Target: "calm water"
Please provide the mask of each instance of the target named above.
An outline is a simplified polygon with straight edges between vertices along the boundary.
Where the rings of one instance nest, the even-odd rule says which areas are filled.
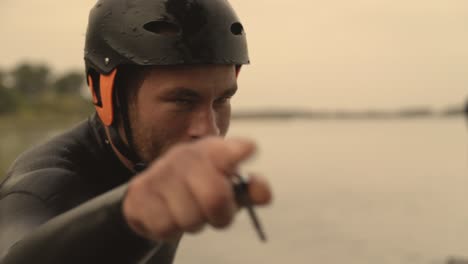
[[[260,243],[245,213],[241,212],[231,229],[220,232],[209,229],[198,235],[184,236],[175,264],[194,263],[218,264],[257,263],[273,264],[296,263],[346,264],[405,263],[444,263],[449,256],[460,256],[468,258],[468,128],[462,118],[438,120],[346,121],[235,121],[231,128],[231,136],[241,136],[253,138],[259,143],[260,151],[254,160],[245,165],[247,171],[261,172],[271,180],[275,193],[275,200],[273,206],[257,210],[269,237],[268,244]],[[0,155],[5,164],[10,163],[13,158],[4,156],[30,144],[39,138],[50,137],[50,133],[33,131],[16,134],[7,131],[24,131],[19,129],[4,129],[0,143]]]
[[[231,129],[231,135],[252,137],[258,141],[260,151],[256,158],[245,166],[248,170],[261,172],[271,180],[275,193],[275,201],[272,206],[258,211],[269,237],[268,243],[261,244],[255,234],[245,213],[241,213],[229,230],[220,232],[209,229],[198,235],[186,236],[182,241],[176,263],[266,263],[270,264],[299,263],[412,263],[444,263],[448,256],[468,256],[468,129],[462,118],[441,120],[350,121],[309,122],[305,121],[257,122],[235,121]]]

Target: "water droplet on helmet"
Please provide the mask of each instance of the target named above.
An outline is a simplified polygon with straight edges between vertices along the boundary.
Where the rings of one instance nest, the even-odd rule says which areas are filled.
[[[144,64],[148,64],[150,61],[147,59],[146,58],[143,62]]]
[[[106,58],[104,59],[105,65],[109,65],[110,61],[110,59],[108,58]]]

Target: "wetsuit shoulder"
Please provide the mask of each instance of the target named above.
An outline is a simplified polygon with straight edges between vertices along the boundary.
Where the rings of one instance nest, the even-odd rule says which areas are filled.
[[[20,193],[24,195],[33,196],[52,207],[57,211],[68,209],[74,203],[78,203],[78,200],[87,199],[83,196],[90,196],[92,192],[87,186],[86,176],[93,176],[86,172],[86,168],[92,166],[92,149],[85,145],[91,141],[88,122],[84,121],[69,131],[31,149],[20,155],[7,173],[5,180],[0,184],[0,201],[11,195]]]
[[[178,244],[157,243],[145,240],[131,231],[123,218],[121,205],[131,173],[122,165],[105,142],[99,141],[104,137],[92,119],[81,123],[69,131],[25,152],[15,162],[9,171],[6,178],[0,185],[0,250],[0,263],[29,263],[40,258],[43,263],[138,263],[145,257],[145,263],[156,263],[171,264]]]
[[[46,203],[50,208],[59,213],[69,209],[93,197],[111,189],[125,182],[128,178],[128,171],[124,168],[120,164],[106,148],[95,130],[91,119],[82,122],[68,131],[44,143],[30,149],[18,157],[7,174],[5,179],[0,185],[0,200],[14,193],[21,193],[34,196]]]
[[[80,123],[70,130],[28,150],[19,156],[10,169],[0,186],[0,237],[0,253],[37,227],[50,219],[79,205],[88,200],[125,182],[125,170],[120,169],[104,173],[104,168],[99,168],[99,165],[110,166],[106,163],[113,163],[115,168],[116,162],[110,157],[92,124],[92,118]]]

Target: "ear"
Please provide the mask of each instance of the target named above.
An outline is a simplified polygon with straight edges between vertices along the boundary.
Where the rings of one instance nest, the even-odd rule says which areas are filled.
[[[115,77],[118,69],[114,69],[109,75],[100,74],[99,79],[99,83],[95,84],[91,75],[88,75],[88,81],[91,91],[93,98],[93,102],[97,111],[98,115],[104,124],[105,126],[109,126],[113,123],[114,117],[114,107],[113,96]]]

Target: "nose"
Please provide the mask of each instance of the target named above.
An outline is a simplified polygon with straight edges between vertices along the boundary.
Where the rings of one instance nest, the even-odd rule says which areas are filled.
[[[188,131],[189,135],[191,139],[197,139],[208,136],[220,136],[220,130],[217,124],[216,116],[216,112],[211,108],[207,108],[209,109],[204,109],[194,113],[191,119]]]

